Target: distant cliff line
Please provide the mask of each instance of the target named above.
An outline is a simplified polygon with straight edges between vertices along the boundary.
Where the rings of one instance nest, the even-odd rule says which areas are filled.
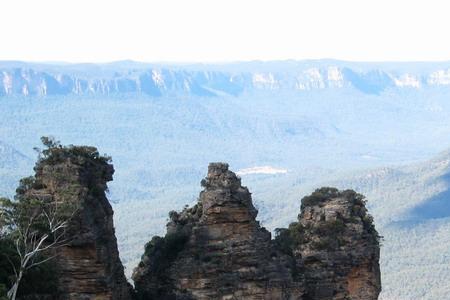
[[[356,63],[328,60],[310,61],[255,62],[215,65],[170,65],[127,62],[106,64],[70,64],[60,65],[13,62],[0,62],[0,96],[6,97],[16,96],[35,97],[58,96],[108,96],[132,94],[153,97],[196,96],[194,97],[237,96],[258,91],[290,91],[297,92],[319,90],[349,89],[368,94],[378,94],[388,90],[417,90],[427,88],[443,88],[450,89],[450,63]]]

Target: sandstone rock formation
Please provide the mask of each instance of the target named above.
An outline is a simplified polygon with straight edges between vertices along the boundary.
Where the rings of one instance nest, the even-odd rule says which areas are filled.
[[[36,295],[36,299],[81,299],[112,300],[195,299],[204,300],[209,299],[292,300],[296,299],[313,300],[376,300],[381,290],[379,262],[379,237],[365,206],[364,197],[353,191],[339,191],[333,188],[323,188],[302,199],[301,210],[297,222],[291,223],[288,228],[277,228],[275,239],[271,239],[271,234],[256,221],[257,212],[252,203],[251,195],[247,188],[241,185],[241,180],[223,163],[213,163],[209,165],[207,177],[201,182],[204,189],[200,194],[197,204],[178,213],[171,211],[165,237],[154,237],[146,246],[142,260],[134,272],[135,292],[127,281],[119,258],[112,217],[113,211],[105,195],[106,183],[111,180],[114,170],[107,157],[100,156],[96,148],[71,146],[63,147],[56,144],[44,151],[35,168],[36,174],[30,184],[20,186],[18,193],[54,203],[69,203],[76,208],[65,233],[67,243],[55,252],[54,263],[58,278],[54,295]]]
[[[256,221],[257,211],[252,203],[251,196],[247,188],[242,186],[239,178],[229,170],[227,164],[215,163],[209,165],[207,178],[202,181],[204,189],[200,194],[199,201],[194,207],[185,209],[181,213],[171,212],[165,238],[156,237],[147,245],[142,261],[133,274],[136,290],[141,299],[301,299],[302,285],[296,279],[293,270],[295,266],[293,258],[276,250],[271,241],[271,234]]]
[[[290,224],[291,236],[297,236],[299,240],[293,247],[293,253],[298,263],[302,266],[305,279],[305,291],[304,299],[339,299],[366,300],[377,299],[381,289],[379,261],[379,237],[374,227],[371,216],[367,213],[363,196],[350,190],[342,191],[332,188],[323,188],[317,190],[311,195],[302,199],[301,213],[297,223]]]
[[[215,163],[209,165],[207,177],[202,181],[203,190],[196,205],[190,208],[185,208],[181,213],[171,212],[165,238],[155,237],[146,245],[142,260],[133,275],[138,299],[348,299],[377,299],[380,291],[379,250],[378,235],[368,214],[362,196],[352,191],[341,192],[331,188],[324,188],[303,199],[298,222],[294,222],[286,229],[276,229],[277,235],[273,241],[269,232],[260,226],[256,220],[257,212],[252,203],[251,196],[247,188],[242,186],[239,178],[229,170],[227,164]]]
[[[55,293],[57,299],[69,299],[124,300],[131,299],[132,289],[125,277],[123,267],[119,258],[113,223],[113,211],[105,195],[106,183],[112,179],[113,167],[104,157],[99,156],[96,148],[71,146],[69,147],[56,147],[51,149],[52,153],[39,161],[35,168],[35,183],[26,193],[42,199],[48,197],[61,202],[70,201],[78,208],[71,219],[66,233],[67,245],[57,250],[57,255],[53,262],[58,273],[58,289]]]

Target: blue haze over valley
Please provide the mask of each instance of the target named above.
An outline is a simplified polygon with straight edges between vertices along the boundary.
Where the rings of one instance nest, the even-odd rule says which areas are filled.
[[[143,246],[153,235],[164,233],[168,212],[195,203],[208,162],[225,161],[239,174],[252,193],[262,224],[272,231],[295,220],[299,210],[301,198],[320,186],[327,185],[354,189],[366,195],[370,213],[374,215],[377,228],[384,237],[381,260],[383,288],[381,299],[443,299],[450,294],[450,285],[442,280],[450,275],[450,62],[384,63],[359,63],[331,60],[240,62],[225,64],[152,64],[125,61],[103,64],[32,63],[9,61],[0,61],[0,195],[13,197],[19,178],[31,175],[37,153],[32,148],[39,145],[39,137],[46,135],[54,136],[64,144],[83,144],[96,146],[101,152],[112,156],[116,172],[110,186],[109,198],[114,205],[116,230],[121,256],[129,275],[143,253]]]

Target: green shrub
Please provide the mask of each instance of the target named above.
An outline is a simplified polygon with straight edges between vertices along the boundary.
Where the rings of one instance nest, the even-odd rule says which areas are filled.
[[[315,241],[311,243],[311,247],[314,249],[319,250],[332,250],[334,247],[336,243],[330,239],[328,238],[324,238],[317,241]]]
[[[333,198],[339,196],[339,190],[335,188],[329,187],[323,187],[319,189],[317,189],[309,196],[305,196],[301,201],[301,205],[302,211],[304,207],[317,205],[331,198]]]
[[[336,220],[324,222],[325,223],[320,223],[315,227],[314,232],[315,234],[323,236],[333,236],[337,237],[342,233],[343,233],[346,227],[344,221],[340,219],[336,219]]]
[[[305,236],[306,229],[303,225],[297,222],[294,222],[289,225],[288,229],[284,228],[275,228],[275,237],[274,242],[276,247],[285,254],[292,255],[294,249],[298,247],[298,246],[306,241],[306,234]]]
[[[275,231],[275,236],[274,243],[277,249],[278,249],[282,252],[289,255],[292,255],[293,247],[293,242],[290,233],[289,229],[283,228],[276,228]]]
[[[189,235],[182,231],[178,231],[174,233],[168,234],[163,238],[158,236],[154,236],[151,241],[146,244],[144,253],[143,258],[146,257],[150,258],[151,264],[151,268],[152,272],[158,274],[165,270],[166,268],[170,267],[171,262],[176,258],[178,254],[183,248],[185,244],[189,239]]]
[[[70,159],[80,164],[91,161],[102,163],[107,163],[111,161],[111,157],[104,155],[100,155],[97,148],[88,146],[78,146],[72,145],[66,146],[62,146],[58,140],[57,142],[54,138],[48,137],[41,137],[41,141],[46,148],[42,150],[38,148],[34,148],[39,154],[38,164],[42,162],[46,164],[52,165],[63,162],[67,159]]]

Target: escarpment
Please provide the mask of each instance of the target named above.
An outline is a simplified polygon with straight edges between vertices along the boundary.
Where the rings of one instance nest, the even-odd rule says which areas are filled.
[[[380,282],[378,235],[368,214],[362,196],[352,191],[341,192],[331,188],[324,188],[303,199],[299,219],[287,228],[276,229],[276,238],[271,240],[271,234],[256,221],[257,211],[252,203],[251,194],[234,173],[228,170],[228,164],[214,163],[209,165],[207,177],[202,181],[203,190],[197,204],[180,212],[171,212],[166,237],[154,237],[146,246],[142,260],[133,275],[136,291],[139,299],[326,299],[377,299],[381,289]]]
[[[66,243],[55,251],[55,257],[51,262],[55,265],[58,279],[55,295],[56,299],[69,299],[124,300],[131,299],[133,289],[124,276],[124,270],[119,256],[113,223],[113,211],[105,195],[106,183],[111,180],[114,170],[112,165],[108,163],[108,159],[99,155],[96,148],[71,146],[67,147],[56,146],[46,150],[46,154],[36,165],[35,169],[36,173],[33,185],[23,192],[38,199],[52,198],[56,202],[65,203],[70,202],[74,208],[73,215],[68,221],[65,235]]]
[[[301,284],[294,276],[295,261],[290,257],[276,250],[271,241],[271,234],[255,220],[257,212],[251,201],[251,196],[247,188],[242,186],[239,178],[229,170],[227,164],[215,163],[209,165],[207,176],[202,182],[204,189],[200,194],[198,203],[193,208],[187,208],[180,213],[172,212],[167,227],[167,235],[163,238],[154,237],[146,246],[142,261],[133,273],[136,290],[141,299],[299,299],[303,293]]]

